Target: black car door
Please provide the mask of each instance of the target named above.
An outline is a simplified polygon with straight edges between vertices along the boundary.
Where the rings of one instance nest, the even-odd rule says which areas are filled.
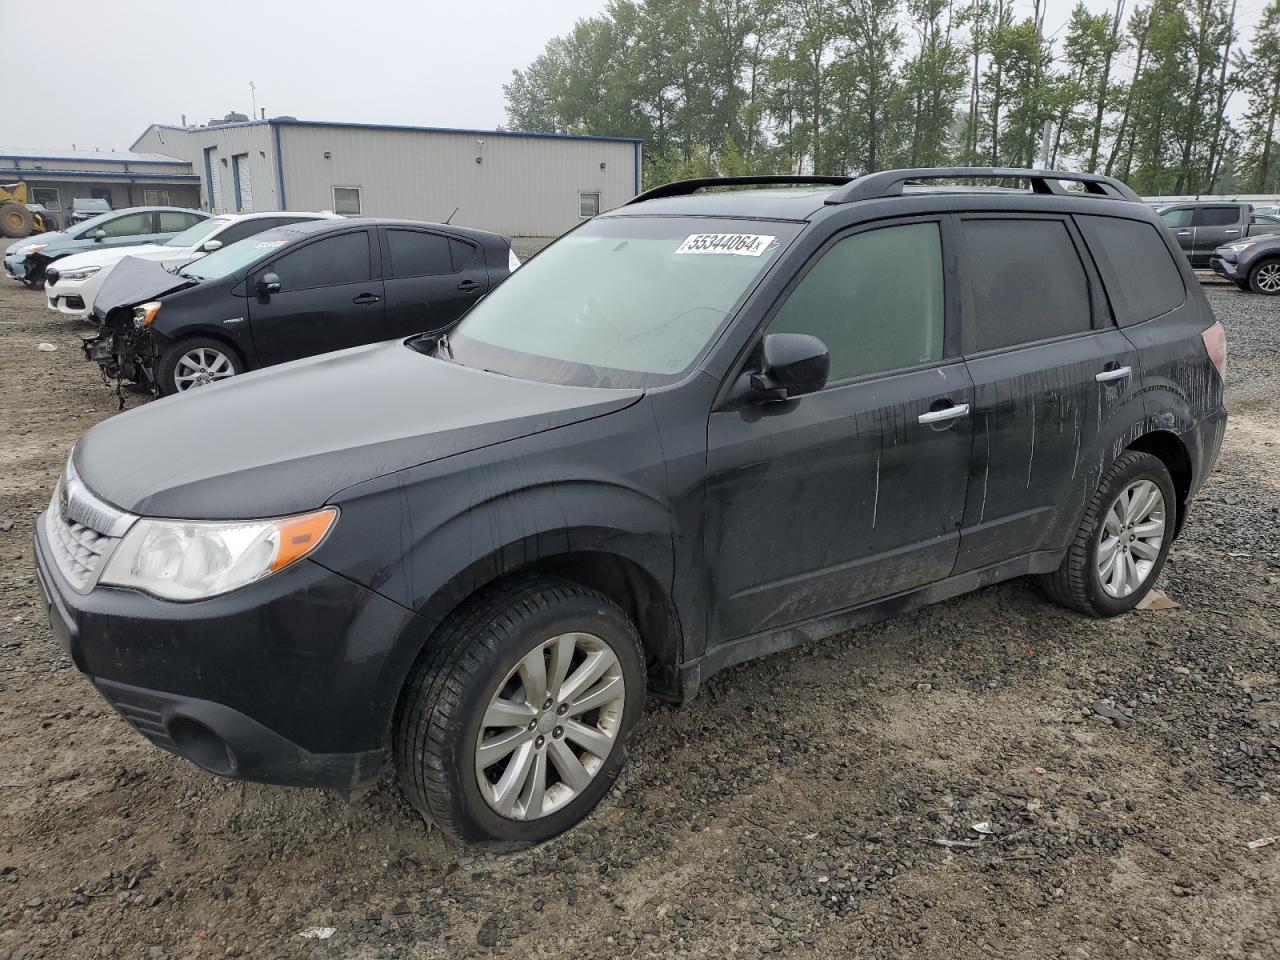
[[[248,278],[249,315],[254,345],[262,366],[386,339],[383,305],[383,291],[376,246],[366,228],[337,234],[328,234],[297,247],[261,267]],[[277,292],[260,292],[262,280],[270,275],[278,276],[279,288]]]
[[[1140,368],[1135,348],[1115,324],[1087,250],[1070,217],[977,214],[959,219],[964,253],[964,352],[975,389],[973,461],[956,573],[962,573],[1038,552],[1062,549],[1074,531],[1085,501],[1097,487],[1102,463],[1116,434],[1107,429],[1115,418],[1127,423],[1141,422]]]
[[[398,337],[445,327],[462,315],[489,287],[483,252],[471,243],[425,229],[395,226],[380,229],[384,252],[387,337]]]
[[[828,346],[832,373],[825,389],[793,401],[713,410],[708,425],[705,551],[711,571],[709,639],[717,644],[829,613],[948,577],[954,563],[968,477],[972,440],[972,387],[954,337],[948,342],[947,329],[955,314],[953,290],[944,290],[944,263],[941,219],[922,219],[858,230],[833,239],[784,295],[764,331],[814,334]]]

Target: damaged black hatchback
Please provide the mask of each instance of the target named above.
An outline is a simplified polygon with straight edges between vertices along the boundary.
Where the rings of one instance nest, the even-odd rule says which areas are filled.
[[[1222,443],[1225,340],[1193,275],[1153,212],[1120,183],[1096,176],[1011,170],[936,169],[881,172],[861,178],[761,178],[668,184],[582,226],[547,248],[447,331],[308,358],[160,401],[94,426],[77,445],[36,532],[37,565],[54,632],[104,697],[152,742],[222,776],[349,791],[371,783],[390,754],[410,802],[454,837],[502,849],[547,839],[588,815],[618,775],[647,693],[684,700],[721,668],[1012,577],[1036,574],[1050,599],[1092,617],[1127,612],[1150,590]],[[968,177],[1031,189],[919,189],[918,182]]]
[[[518,265],[507,238],[492,233],[441,224],[394,220],[323,219],[293,223],[235,242],[174,272],[153,261],[126,258],[112,271],[96,298],[93,317],[101,332],[83,343],[87,358],[100,364],[107,379],[132,381],[156,393],[172,394],[284,361],[448,326]]]

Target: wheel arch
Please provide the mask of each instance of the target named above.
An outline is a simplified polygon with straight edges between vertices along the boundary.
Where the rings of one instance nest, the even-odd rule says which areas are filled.
[[[1194,472],[1190,454],[1184,441],[1174,432],[1162,430],[1157,430],[1143,434],[1128,445],[1127,449],[1148,453],[1163,462],[1172,479],[1177,497],[1174,537],[1180,534],[1185,517],[1187,504],[1194,480]]]

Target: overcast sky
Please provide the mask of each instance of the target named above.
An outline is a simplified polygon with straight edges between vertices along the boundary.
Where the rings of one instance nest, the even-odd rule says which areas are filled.
[[[6,44],[5,85],[13,96],[0,131],[0,146],[21,147],[126,149],[151,122],[202,123],[233,110],[251,113],[250,82],[256,82],[257,105],[272,115],[292,115],[302,119],[392,123],[489,129],[505,122],[502,84],[537,55],[550,38],[568,31],[576,20],[603,9],[603,0],[473,0],[467,3],[415,0],[135,0],[123,4],[98,0],[62,0],[45,28],[30,22],[21,42]],[[1075,0],[1048,0],[1047,33],[1060,30]],[[1243,27],[1250,31],[1265,0],[1240,0]],[[1086,0],[1093,10],[1113,9],[1114,0]],[[1020,13],[1030,13],[1032,0],[1017,0]],[[39,20],[40,5],[28,9]]]

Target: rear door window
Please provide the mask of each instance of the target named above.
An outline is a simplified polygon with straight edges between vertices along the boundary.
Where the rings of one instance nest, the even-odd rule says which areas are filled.
[[[970,354],[1086,332],[1093,327],[1088,277],[1066,223],[1056,219],[1001,219],[966,219],[961,222],[966,258],[967,312],[964,341],[965,353]]]
[[[1228,226],[1237,223],[1239,219],[1239,210],[1234,207],[1202,207],[1195,210],[1193,220],[1193,225],[1199,227],[1205,227]]]
[[[290,291],[368,281],[371,277],[368,232],[362,231],[325,238],[308,244],[275,260],[265,271],[279,275],[283,291]]]
[[[1193,211],[1191,208],[1175,208],[1177,209],[1167,210],[1160,213],[1161,218],[1167,227],[1174,229],[1190,227],[1192,223]]]
[[[159,211],[159,232],[163,233],[184,231],[205,218],[192,213],[177,211]]]
[[[1150,223],[1103,216],[1079,216],[1077,220],[1103,274],[1120,325],[1138,323],[1159,316],[1181,305],[1186,298],[1182,276],[1160,232]]]
[[[879,228],[845,237],[827,250],[790,293],[767,328],[770,333],[787,332],[814,335],[826,345],[830,356],[830,382],[904,369],[942,359],[944,342],[944,311],[942,254],[939,226],[935,221]]]
[[[422,231],[399,229],[387,229],[387,238],[391,261],[390,276],[396,278],[431,276],[453,273],[448,239],[440,235]]]

